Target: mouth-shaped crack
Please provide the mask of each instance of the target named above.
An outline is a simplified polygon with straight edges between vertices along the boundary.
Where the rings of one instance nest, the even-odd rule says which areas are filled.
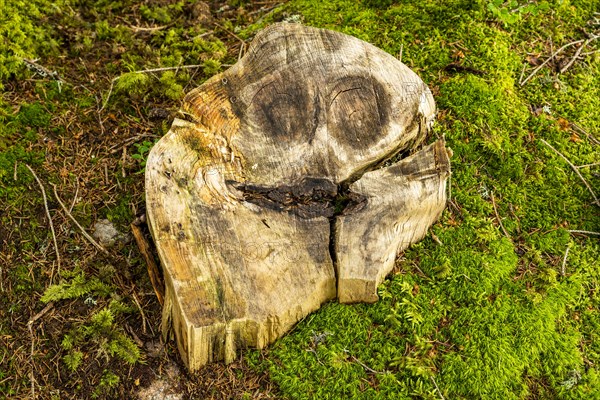
[[[303,178],[297,185],[284,185],[276,187],[266,187],[250,184],[231,181],[226,182],[243,193],[244,200],[262,207],[273,210],[289,212],[301,218],[306,219],[321,217],[332,219],[350,207],[354,208],[367,199],[361,196],[353,196],[349,189],[349,184],[336,185],[328,179],[320,178]]]
[[[399,146],[365,168],[337,185],[327,178],[303,177],[299,183],[291,185],[282,185],[275,187],[270,187],[234,181],[228,181],[226,183],[242,193],[244,201],[254,204],[262,208],[282,212],[289,212],[302,219],[310,219],[324,216],[329,222],[329,238],[328,251],[333,264],[336,286],[338,282],[338,265],[336,246],[336,233],[337,225],[336,221],[338,217],[358,212],[367,205],[368,197],[350,190],[351,185],[360,179],[367,172],[385,168],[409,156],[411,152],[420,150],[422,146],[409,152],[404,146]]]

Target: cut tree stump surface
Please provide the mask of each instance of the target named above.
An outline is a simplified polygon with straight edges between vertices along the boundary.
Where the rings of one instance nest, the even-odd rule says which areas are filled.
[[[208,80],[185,97],[180,118],[175,120],[170,131],[153,147],[146,164],[147,216],[163,268],[166,288],[163,312],[163,332],[172,325],[181,354],[190,371],[216,360],[233,361],[239,348],[263,347],[281,336],[305,316],[336,297],[342,302],[376,302],[377,286],[391,270],[398,252],[424,237],[429,226],[438,219],[446,203],[446,181],[451,168],[443,140],[421,147],[435,118],[435,104],[429,89],[414,72],[390,55],[367,43],[341,33],[282,22],[269,27],[258,34],[244,57],[230,69]]]

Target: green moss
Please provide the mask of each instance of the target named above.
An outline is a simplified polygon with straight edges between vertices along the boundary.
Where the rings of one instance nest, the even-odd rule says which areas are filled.
[[[433,229],[441,244],[428,238],[407,250],[398,266],[401,272],[383,283],[379,290],[380,300],[377,304],[346,306],[331,303],[298,325],[294,332],[272,346],[261,360],[255,352],[249,358],[257,370],[267,370],[286,396],[293,399],[396,398],[441,398],[463,398],[515,399],[532,398],[593,398],[598,395],[599,327],[597,320],[600,247],[596,239],[572,236],[566,229],[598,230],[600,217],[586,188],[563,159],[538,140],[545,139],[578,166],[598,162],[600,151],[585,136],[575,141],[560,117],[595,133],[599,127],[600,70],[597,63],[579,63],[561,76],[544,67],[524,88],[519,85],[522,70],[531,71],[525,60],[531,50],[547,55],[549,48],[539,46],[538,35],[551,36],[555,46],[580,38],[575,29],[593,18],[593,2],[441,2],[331,1],[294,0],[286,6],[288,14],[300,15],[306,24],[338,30],[365,39],[398,57],[402,48],[402,61],[418,72],[434,90],[441,115],[436,128],[454,151],[451,189],[453,205]],[[457,62],[483,72],[479,74],[447,70],[446,65]],[[592,174],[598,167],[579,169],[598,194],[600,187]],[[549,104],[551,113],[534,113],[530,110]],[[325,332],[331,332],[322,343],[313,341]],[[508,235],[500,228],[499,217]],[[570,251],[563,267],[566,249]]]
[[[49,15],[59,13],[64,4],[63,0],[51,3],[37,0],[32,1],[14,0],[0,0],[0,89],[2,87],[4,80],[13,74],[18,73],[23,65],[22,58],[34,59],[51,51],[57,44],[52,38],[51,29],[42,28],[41,22]]]

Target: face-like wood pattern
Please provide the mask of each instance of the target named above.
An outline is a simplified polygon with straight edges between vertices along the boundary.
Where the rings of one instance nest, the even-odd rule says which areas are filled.
[[[245,56],[234,66],[186,95],[182,109],[183,118],[175,120],[171,129],[152,150],[146,166],[147,213],[165,275],[166,287],[165,320],[170,317],[183,358],[191,370],[215,360],[232,361],[237,348],[249,346],[262,347],[284,334],[294,323],[336,296],[343,302],[376,301],[376,287],[391,269],[397,252],[425,236],[427,228],[438,218],[445,205],[445,183],[451,167],[442,141],[426,147],[394,165],[379,169],[385,161],[402,152],[418,150],[434,120],[435,106],[430,90],[408,67],[374,46],[341,33],[285,23],[273,25],[257,35]]]

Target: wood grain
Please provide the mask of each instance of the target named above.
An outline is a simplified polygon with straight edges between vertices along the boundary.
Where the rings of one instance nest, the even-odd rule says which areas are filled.
[[[421,237],[440,214],[445,204],[445,182],[449,172],[449,164],[442,140],[393,165],[380,168],[398,154],[419,149],[426,138],[435,117],[435,104],[430,91],[415,73],[387,53],[367,43],[341,33],[284,23],[270,26],[257,35],[245,56],[231,68],[186,95],[180,115],[169,132],[151,149],[146,168],[147,217],[164,271],[166,290],[163,312],[164,329],[172,325],[182,357],[191,371],[215,360],[233,361],[239,348],[266,346],[289,330],[295,323],[337,296],[344,302],[376,300],[376,287],[389,271],[396,253]]]

